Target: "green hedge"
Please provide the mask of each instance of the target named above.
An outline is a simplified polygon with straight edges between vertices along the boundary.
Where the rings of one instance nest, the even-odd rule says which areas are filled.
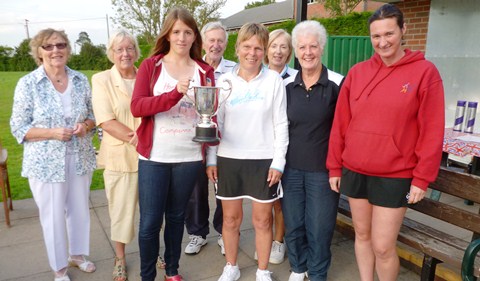
[[[369,36],[369,32],[367,22],[372,13],[373,12],[364,12],[360,13],[352,13],[346,16],[334,18],[325,18],[319,19],[315,18],[311,20],[318,20],[326,29],[328,34],[329,35]],[[225,58],[230,60],[237,61],[237,58],[235,54],[235,43],[237,39],[237,33],[229,34],[227,49],[224,54]],[[294,19],[266,27],[271,31],[277,29],[284,29],[290,33],[296,25]]]
[[[361,36],[368,36],[369,32],[367,22],[372,13],[373,12],[367,12],[357,13],[355,12],[348,15],[335,18],[324,18],[320,19],[316,18],[312,19],[318,21],[326,28],[328,35],[338,35]],[[235,43],[237,39],[237,32],[229,34],[227,47],[224,56],[227,59],[237,61],[237,58],[235,54]],[[290,33],[296,25],[294,19],[273,25],[267,27],[270,32],[276,29],[284,29]],[[136,64],[138,66],[142,60],[150,55],[151,46],[147,45],[140,45],[141,53],[141,57]]]

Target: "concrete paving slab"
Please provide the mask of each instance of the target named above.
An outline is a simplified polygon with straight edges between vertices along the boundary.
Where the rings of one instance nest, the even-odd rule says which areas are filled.
[[[53,281],[53,274],[49,267],[38,217],[38,211],[33,199],[14,201],[14,210],[11,214],[12,227],[8,228],[4,221],[0,221],[0,281],[32,281]],[[91,274],[82,272],[75,267],[68,270],[72,281],[106,281],[111,280],[113,265],[114,251],[113,244],[110,240],[110,228],[107,203],[104,190],[91,191],[90,201],[91,209],[91,250],[89,258],[96,263],[97,271]],[[179,271],[186,281],[217,281],[225,264],[225,258],[220,253],[220,249],[217,243],[218,235],[211,225],[208,243],[198,255],[187,255],[182,252]],[[329,273],[329,280],[359,280],[358,272],[355,260],[353,242],[350,238],[336,232],[332,244],[333,261]],[[241,228],[238,262],[242,276],[239,281],[255,280],[257,265],[254,259],[254,232],[251,221],[251,200],[244,200],[244,218]],[[127,255],[127,267],[130,281],[140,281],[140,262],[137,237],[126,247]],[[269,265],[269,270],[273,272],[272,276],[275,281],[287,281],[290,273],[290,267],[287,258],[283,263],[276,265]],[[398,281],[404,281],[419,280],[419,275],[402,267]],[[213,217],[215,206],[213,192],[211,192],[210,200],[211,217]],[[185,230],[183,238],[182,251],[189,241],[188,235]],[[158,270],[156,281],[163,280],[164,270]],[[164,246],[162,238],[160,252],[164,252]],[[135,223],[138,223],[138,211]],[[162,231],[159,237],[163,237]]]

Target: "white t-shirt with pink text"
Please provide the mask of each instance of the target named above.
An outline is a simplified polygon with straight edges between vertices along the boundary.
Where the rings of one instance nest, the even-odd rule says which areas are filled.
[[[202,160],[201,144],[191,140],[195,135],[195,128],[199,118],[195,110],[194,104],[187,97],[183,97],[179,102],[168,111],[157,113],[155,117],[153,136],[153,146],[151,151],[150,160],[155,162],[172,163],[196,161]],[[169,75],[164,66],[154,87],[154,95],[157,96],[172,91],[176,86],[178,81]],[[200,86],[199,66],[196,65],[190,86]],[[194,96],[193,89],[189,89],[187,93],[190,98],[194,101]]]

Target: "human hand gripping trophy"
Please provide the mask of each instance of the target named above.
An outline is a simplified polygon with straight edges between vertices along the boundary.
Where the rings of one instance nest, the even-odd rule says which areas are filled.
[[[230,80],[226,79],[222,81],[228,83],[228,88],[205,86],[193,86],[188,88],[194,90],[194,101],[188,95],[184,95],[194,104],[196,113],[201,117],[200,122],[196,126],[196,132],[195,136],[192,140],[196,142],[204,143],[215,142],[219,142],[217,125],[211,120],[217,113],[219,108],[230,96],[232,89],[232,84]],[[220,90],[221,89],[229,92],[222,102],[218,103]]]

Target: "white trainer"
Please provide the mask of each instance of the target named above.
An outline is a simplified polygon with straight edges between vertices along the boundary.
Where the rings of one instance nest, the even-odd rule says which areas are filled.
[[[285,244],[277,241],[273,241],[272,244],[271,251],[269,259],[269,263],[274,264],[279,264],[283,262],[284,261],[285,253]],[[257,250],[254,253],[254,260],[258,260]]]
[[[305,278],[305,273],[296,273],[292,271],[288,280],[289,281],[303,281]]]
[[[240,271],[238,265],[232,265],[231,263],[227,262],[226,266],[224,267],[223,272],[218,281],[235,281],[239,279],[241,274],[240,275]]]
[[[217,242],[219,246],[221,249],[221,254],[224,255],[225,255],[225,250],[223,238],[221,234],[218,237]]]
[[[207,240],[201,237],[202,236],[190,235],[189,238],[190,238],[190,242],[188,244],[185,249],[185,253],[190,255],[194,255],[199,253],[202,247],[206,245],[207,244]]]
[[[271,272],[267,270],[263,270],[257,269],[256,274],[256,281],[272,281],[271,276]]]
[[[269,262],[272,264],[279,264],[283,262],[284,261],[285,253],[285,244],[277,241],[273,241],[270,255]]]

